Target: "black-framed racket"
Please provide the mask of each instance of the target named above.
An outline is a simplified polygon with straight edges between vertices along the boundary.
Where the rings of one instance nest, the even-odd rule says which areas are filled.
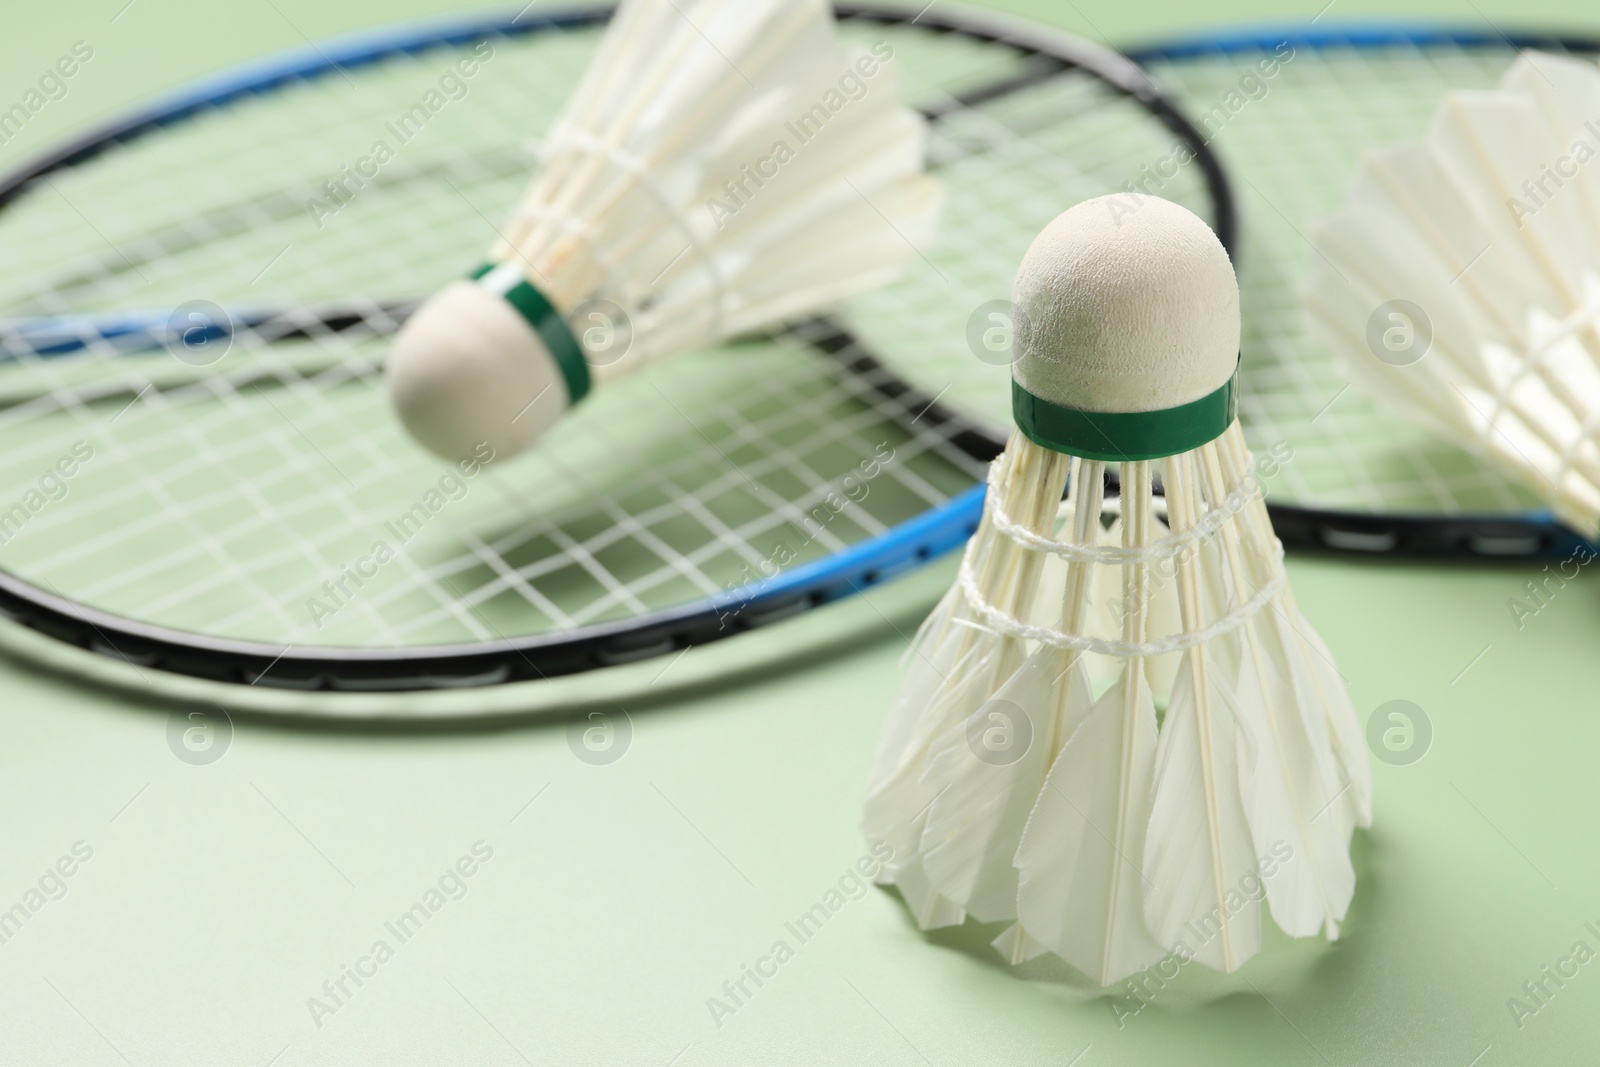
[[[936,390],[909,388],[881,362],[922,343],[921,301],[976,305],[1009,283],[994,213],[1024,202],[1031,218],[1108,187],[1147,153],[1183,138],[1206,160],[1186,177],[1182,197],[1225,231],[1233,225],[1225,181],[1192,129],[1126,59],[1063,37],[942,12],[846,8],[841,30],[859,42],[891,41],[909,100],[932,118],[931,164],[949,190],[943,243],[925,253],[943,288],[930,294],[916,274],[897,285],[902,303],[842,308],[838,316],[680,360],[586,402],[535,454],[461,475],[411,445],[387,409],[380,369],[388,339],[418,300],[474,262],[527,179],[536,145],[587,63],[608,11],[538,13],[373,34],[320,46],[215,78],[45,155],[0,184],[0,540],[0,610],[39,632],[147,668],[261,687],[402,691],[550,678],[699,646],[851,594],[960,545],[977,521],[982,465],[996,444]],[[414,100],[449,88],[425,130],[395,127]],[[491,54],[470,78],[440,79],[486,40]],[[394,157],[373,168],[373,143],[386,138]]]

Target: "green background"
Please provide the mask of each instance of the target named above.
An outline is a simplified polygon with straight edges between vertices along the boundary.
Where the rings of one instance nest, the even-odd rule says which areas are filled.
[[[993,927],[919,934],[894,895],[876,890],[849,902],[733,1015],[714,1024],[705,1001],[787,934],[784,926],[833,888],[865,850],[856,825],[861,786],[909,632],[953,571],[953,562],[787,625],[611,677],[473,698],[485,711],[616,698],[632,716],[632,742],[619,762],[594,767],[573,756],[568,719],[523,714],[461,728],[315,726],[239,713],[225,757],[208,767],[181,763],[167,746],[168,724],[198,707],[148,678],[81,678],[111,673],[57,652],[52,666],[0,659],[0,911],[19,901],[77,841],[93,855],[0,951],[0,1064],[936,1064],[1537,1064],[1594,1062],[1600,1037],[1600,961],[1589,961],[1519,1028],[1506,1003],[1582,941],[1600,952],[1600,860],[1591,815],[1600,806],[1599,595],[1585,572],[1519,628],[1506,604],[1541,568],[1391,565],[1291,558],[1298,598],[1337,654],[1363,715],[1394,699],[1414,702],[1432,722],[1433,742],[1418,763],[1374,763],[1377,821],[1355,844],[1360,885],[1342,939],[1332,946],[1270,937],[1266,952],[1233,977],[1187,969],[1144,1006],[1042,961],[1011,972],[986,948]],[[249,58],[346,32],[444,12],[439,0],[98,1],[9,7],[0,36],[0,99],[14,99],[78,38],[93,42],[97,58],[0,155],[6,169],[58,137],[158,91]],[[1226,21],[1309,21],[1321,4],[1013,2],[994,6],[1120,44]],[[494,851],[464,887],[333,1013],[314,1022],[306,1002],[377,939],[479,840]],[[1511,27],[1600,24],[1589,4],[1412,4],[1405,14]],[[1323,20],[1397,15],[1392,6],[1335,0]],[[385,712],[421,704],[376,698],[346,707]]]

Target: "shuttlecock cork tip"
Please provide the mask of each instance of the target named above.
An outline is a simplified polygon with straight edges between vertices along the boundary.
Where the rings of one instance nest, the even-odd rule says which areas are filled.
[[[565,414],[570,397],[557,365],[541,337],[511,303],[473,281],[460,280],[426,300],[403,326],[388,355],[384,371],[392,404],[412,438],[442,458],[455,461],[476,453],[485,443],[502,459],[525,449]]]
[[[1239,291],[1229,255],[1207,224],[1182,206],[1156,197],[1121,192],[1084,201],[1058,216],[1033,240],[1016,275],[1013,294],[1015,352],[1013,376],[1020,388],[1050,404],[1086,412],[1123,413],[1166,411],[1215,394],[1232,380],[1237,366],[1240,334]]]

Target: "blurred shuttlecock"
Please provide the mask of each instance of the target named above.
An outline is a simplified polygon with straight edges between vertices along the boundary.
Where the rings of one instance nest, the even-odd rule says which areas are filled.
[[[1304,295],[1311,317],[1333,349],[1372,393],[1468,448],[1482,451],[1545,499],[1562,520],[1590,538],[1600,532],[1600,99],[1600,70],[1592,62],[1529,51],[1519,56],[1495,90],[1451,92],[1444,96],[1424,140],[1368,155],[1341,210],[1312,228],[1313,273]]]
[[[881,881],[896,883],[921,927],[1013,920],[995,946],[1014,963],[1051,951],[1105,985],[1175,954],[1230,972],[1259,950],[1261,903],[1290,935],[1335,937],[1355,888],[1348,848],[1353,828],[1370,824],[1370,786],[1361,729],[1329,653],[1296,607],[1234,411],[1239,327],[1238,287],[1226,252],[1201,219],[1165,200],[1119,194],[1082,203],[1053,221],[1032,244],[1016,277],[1014,402],[1019,429],[991,470],[984,517],[963,558],[959,580],[920,630],[871,773],[864,823],[868,837],[894,849]],[[1102,497],[1107,463],[1120,463],[1121,493],[1116,508]],[[1166,497],[1152,493],[1158,468]]]
[[[937,185],[921,172],[926,122],[901,104],[889,45],[851,51],[840,46],[827,0],[623,0],[579,86],[542,147],[543,163],[481,271],[428,299],[401,331],[386,366],[391,398],[413,437],[451,460],[487,441],[502,457],[524,449],[597,383],[667,356],[812,312],[891,279],[931,236],[939,200]]]

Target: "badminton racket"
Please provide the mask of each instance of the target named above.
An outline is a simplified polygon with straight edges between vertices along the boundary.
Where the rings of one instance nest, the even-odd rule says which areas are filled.
[[[591,399],[530,456],[443,465],[406,440],[384,399],[380,365],[390,339],[420,298],[471,267],[525,182],[537,145],[594,53],[606,11],[470,20],[338,41],[216,77],[52,151],[0,182],[0,576],[0,611],[33,630],[138,667],[264,688],[383,691],[475,686],[548,678],[683,651],[849,596],[959,546],[978,520],[983,465],[996,447],[942,385],[928,389],[886,369],[895,348],[903,365],[926,340],[932,307],[971,307],[1007,291],[1016,256],[1008,241],[1070,201],[1118,187],[1142,160],[1186,142],[1197,159],[1170,191],[1228,235],[1233,223],[1224,177],[1198,136],[1134,65],[1110,52],[1020,26],[931,12],[846,8],[840,31],[856,43],[892,47],[908,102],[931,118],[929,164],[948,189],[944,237],[885,301],[854,302],[834,317],[679,360]]]

